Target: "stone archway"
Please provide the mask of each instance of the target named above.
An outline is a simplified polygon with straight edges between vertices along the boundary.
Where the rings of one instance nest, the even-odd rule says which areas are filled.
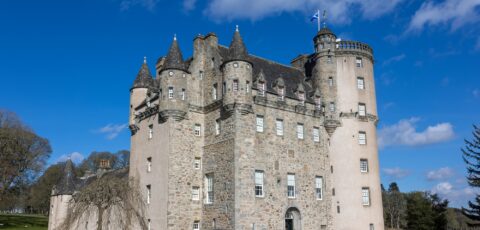
[[[286,211],[285,218],[285,230],[301,230],[301,217],[300,212],[297,208],[293,207],[291,207]]]

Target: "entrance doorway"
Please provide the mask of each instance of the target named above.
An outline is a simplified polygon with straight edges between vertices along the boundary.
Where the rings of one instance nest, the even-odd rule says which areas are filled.
[[[301,230],[301,218],[300,213],[298,209],[293,207],[288,209],[285,215],[285,230]]]

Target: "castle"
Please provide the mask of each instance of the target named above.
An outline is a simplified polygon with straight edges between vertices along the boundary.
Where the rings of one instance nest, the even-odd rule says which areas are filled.
[[[373,65],[373,50],[366,44],[354,41],[342,41],[329,29],[324,27],[313,38],[315,53],[296,56],[288,66],[249,54],[237,27],[229,47],[220,45],[215,34],[199,35],[194,40],[193,57],[184,59],[175,37],[166,56],[159,58],[155,66],[155,79],[144,61],[130,91],[130,109],[131,151],[129,177],[138,180],[146,209],[145,221],[149,230],[187,229],[311,230],[315,229],[346,230],[384,230],[376,133],[377,118]]]

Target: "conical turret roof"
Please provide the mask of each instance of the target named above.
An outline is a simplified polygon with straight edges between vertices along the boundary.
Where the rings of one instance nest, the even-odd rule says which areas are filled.
[[[163,66],[163,70],[167,69],[171,69],[186,70],[185,68],[185,64],[183,60],[183,56],[178,44],[175,36],[174,39],[171,45],[168,53],[165,59],[164,65]]]
[[[145,59],[144,62],[141,67],[133,84],[132,89],[137,88],[148,88],[153,86],[153,79]]]
[[[237,26],[236,30],[233,37],[232,41],[229,47],[229,56],[227,61],[236,60],[247,60],[247,55],[248,53],[244,43]]]
[[[66,162],[62,177],[56,186],[55,195],[71,195],[74,193],[75,189],[75,175],[73,165],[73,163],[70,159]]]

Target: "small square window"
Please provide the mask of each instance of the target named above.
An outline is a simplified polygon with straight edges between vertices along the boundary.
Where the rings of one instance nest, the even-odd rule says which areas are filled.
[[[368,187],[364,187],[363,189],[362,187],[362,204],[365,206],[369,206],[370,204],[370,195],[369,191],[370,192]]]
[[[312,134],[314,143],[315,142],[319,142],[320,140],[320,131],[318,127],[313,127],[313,132]]]
[[[363,65],[362,58],[358,57],[356,59],[356,67],[361,67],[359,68],[363,67]]]
[[[358,106],[358,112],[359,116],[366,116],[366,105],[363,103],[359,103]]]
[[[201,167],[201,158],[199,157],[195,157],[194,159],[194,163],[193,165],[194,169],[200,169]]]
[[[360,131],[358,134],[358,141],[360,145],[366,145],[366,132]]]
[[[297,123],[297,138],[300,139],[304,139],[304,127],[302,123]]]
[[[264,117],[260,115],[257,115],[256,118],[256,131],[259,132],[263,132],[264,130]]]
[[[360,77],[357,77],[357,88],[362,90],[365,89],[364,78]]]
[[[360,171],[363,173],[367,173],[369,169],[368,166],[368,160],[366,159],[361,159],[360,162]]]
[[[276,133],[278,136],[282,136],[284,135],[283,128],[284,124],[283,126],[283,120],[281,119],[276,119]]]
[[[197,136],[201,136],[201,125],[199,124],[195,124],[194,129],[194,135]]]
[[[198,201],[200,198],[200,188],[197,186],[193,186],[192,189],[192,200],[194,201]]]

